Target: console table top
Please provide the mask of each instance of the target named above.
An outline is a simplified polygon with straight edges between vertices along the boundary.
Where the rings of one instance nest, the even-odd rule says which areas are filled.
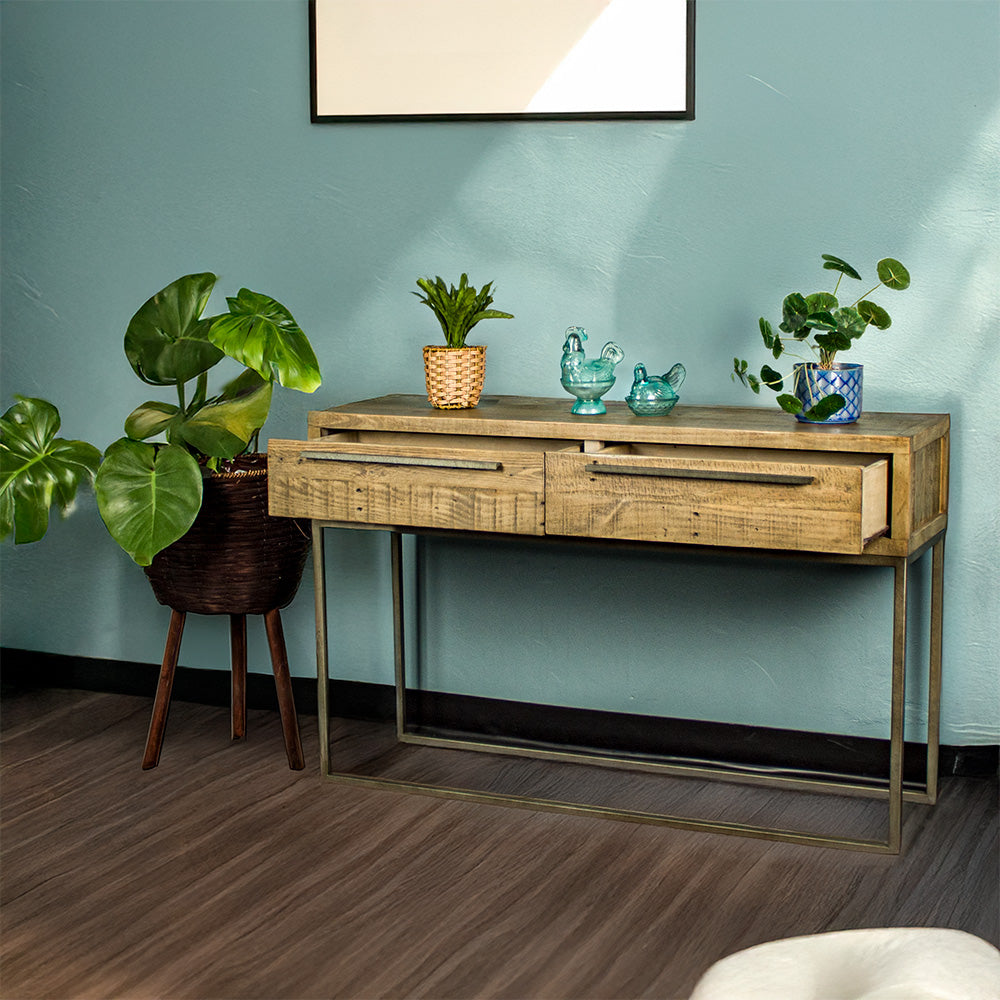
[[[408,430],[413,432],[656,442],[662,443],[869,452],[910,451],[948,433],[949,414],[864,412],[856,423],[844,425],[803,424],[777,408],[679,405],[665,417],[636,417],[622,401],[608,401],[606,415],[577,417],[570,412],[572,399],[513,396],[483,396],[475,409],[448,410],[432,408],[424,395],[394,394],[309,412],[310,437],[319,437],[333,430]]]

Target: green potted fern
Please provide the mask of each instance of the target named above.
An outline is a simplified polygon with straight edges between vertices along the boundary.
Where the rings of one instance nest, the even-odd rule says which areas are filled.
[[[886,331],[892,323],[887,311],[866,297],[881,287],[902,291],[909,287],[910,277],[905,267],[896,259],[884,258],[876,264],[879,282],[848,306],[841,306],[836,296],[843,278],[862,280],[860,273],[843,259],[823,253],[823,268],[839,272],[833,292],[820,291],[804,296],[796,291],[783,300],[783,318],[776,332],[766,318],[759,318],[759,329],[765,347],[776,360],[786,353],[795,357],[790,345],[802,345],[811,352],[809,356],[800,356],[790,375],[783,375],[768,364],[762,365],[759,376],[750,371],[746,360],[734,357],[732,376],[758,394],[763,386],[776,392],[778,405],[804,423],[851,423],[859,418],[862,406],[862,365],[837,361],[838,355],[848,351],[870,326]],[[792,393],[783,392],[790,380]]]
[[[428,398],[433,407],[447,409],[471,408],[477,405],[482,391],[485,372],[485,345],[468,346],[465,341],[470,332],[482,319],[513,318],[512,314],[492,309],[492,282],[488,282],[479,290],[469,284],[467,275],[462,273],[458,287],[446,284],[441,277],[416,279],[421,292],[411,292],[432,310],[444,333],[446,346],[427,345],[423,349],[425,376]]]

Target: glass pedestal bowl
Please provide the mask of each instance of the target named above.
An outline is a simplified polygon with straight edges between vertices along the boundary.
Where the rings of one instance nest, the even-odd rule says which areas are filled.
[[[579,415],[598,415],[606,413],[606,407],[601,397],[615,385],[615,378],[585,381],[577,380],[569,380],[565,377],[561,379],[561,384],[565,390],[577,397],[577,402],[572,406],[571,413]]]

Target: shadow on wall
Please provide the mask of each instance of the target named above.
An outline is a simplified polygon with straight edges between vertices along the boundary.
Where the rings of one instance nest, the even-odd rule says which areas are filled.
[[[887,305],[896,323],[887,333],[867,338],[849,357],[873,367],[865,393],[868,409],[937,410],[970,369],[960,362],[929,373],[925,360],[941,354],[941,330],[951,329],[950,358],[986,358],[986,338],[996,331],[996,196],[999,153],[996,83],[980,103],[960,103],[981,92],[984,60],[941,48],[941,38],[962,36],[954,17],[972,16],[966,35],[975,37],[984,9],[974,5],[708,3],[699,8],[699,117],[683,150],[646,200],[647,211],[622,253],[616,286],[615,319],[634,345],[628,353],[657,371],[680,359],[689,368],[684,394],[687,402],[755,404],[764,402],[729,380],[732,356],[767,359],[762,353],[756,318],[779,312],[783,295],[801,282],[804,292],[823,286],[820,253],[843,255],[866,275],[881,256],[903,259],[915,279],[905,298]],[[833,82],[810,61],[788,59],[789,38],[822,37],[826,49],[847,52],[854,68]],[[829,145],[805,148],[820,122]]]
[[[441,234],[451,256],[462,248],[474,260],[484,256],[466,233],[487,236],[502,263],[531,277],[521,280],[533,345],[513,350],[510,330],[492,357],[492,391],[558,395],[554,361],[563,329],[558,314],[588,327],[596,344],[613,337],[625,346],[629,364],[640,359],[659,372],[680,359],[689,369],[682,402],[774,405],[730,384],[731,357],[759,350],[756,317],[779,307],[790,282],[821,283],[820,253],[833,251],[867,269],[882,255],[899,256],[915,276],[905,303],[893,308],[894,329],[864,342],[857,356],[873,373],[865,395],[868,408],[953,412],[955,426],[946,656],[962,653],[960,668],[946,676],[945,701],[954,718],[977,718],[977,740],[997,740],[980,706],[995,704],[996,694],[983,689],[997,641],[981,635],[972,651],[959,638],[982,602],[979,583],[962,582],[953,567],[967,565],[976,544],[967,528],[996,510],[983,479],[973,498],[963,486],[963,467],[989,457],[973,455],[972,442],[991,440],[984,407],[961,401],[961,384],[984,363],[983,342],[996,325],[996,305],[985,298],[995,288],[996,258],[984,258],[983,248],[994,245],[997,135],[995,91],[983,105],[955,103],[981,88],[982,56],[940,50],[941,37],[978,37],[975,23],[957,31],[954,16],[981,18],[982,6],[714,3],[699,10],[699,118],[679,129],[586,129],[586,156],[576,157],[584,131],[570,126],[531,137],[512,132],[477,165],[433,228],[431,243]],[[847,659],[845,682],[860,694],[850,703],[859,723],[872,714],[862,666],[882,642],[882,624],[866,619],[875,595],[870,579],[846,579],[841,599],[861,652]],[[817,36],[850,54],[857,70],[834,84],[812,64],[787,58],[789,38]],[[792,572],[775,607],[783,628],[808,628],[811,573]],[[476,597],[486,608],[505,604],[500,581],[480,579]],[[712,574],[696,586],[696,600],[710,606],[726,577]],[[580,648],[553,650],[548,668],[569,675]],[[947,378],[925,362],[941,355],[941,329],[950,329]],[[492,215],[481,193],[492,185],[514,213]],[[831,139],[829,151],[802,146],[818,121]],[[786,653],[780,663],[794,681],[804,663]],[[826,727],[822,708],[796,723]],[[710,660],[722,644],[712,639],[701,653]],[[699,682],[691,677],[681,697],[695,696]],[[461,606],[460,588],[450,587],[447,600]],[[460,564],[448,563],[442,580],[452,579]],[[485,635],[490,633],[490,616],[479,616]],[[550,562],[568,565],[569,557],[558,553]],[[531,163],[534,189],[524,182]],[[519,266],[502,254],[521,254]],[[619,384],[608,398],[625,395]]]

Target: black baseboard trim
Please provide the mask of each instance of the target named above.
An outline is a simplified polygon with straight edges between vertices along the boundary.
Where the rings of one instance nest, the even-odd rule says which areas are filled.
[[[580,750],[584,752],[623,751],[639,759],[701,761],[768,769],[780,773],[833,774],[878,780],[888,772],[888,740],[694,720],[672,719],[428,692],[408,692],[407,715],[411,730],[427,734],[493,740],[513,745]],[[154,697],[159,665],[69,656],[16,649],[3,649],[0,664],[0,692],[4,698],[43,688],[65,688]],[[343,716],[384,722],[393,718],[395,702],[392,686],[335,679],[330,685],[331,704]],[[175,699],[216,706],[230,704],[230,671],[178,667],[172,692]],[[993,777],[1000,771],[1000,745],[941,746],[940,774],[968,777]],[[253,672],[247,678],[247,707],[278,710],[272,676]],[[316,683],[310,678],[292,677],[296,709],[305,715],[317,713]],[[923,743],[906,743],[905,779],[919,784],[927,753]]]

